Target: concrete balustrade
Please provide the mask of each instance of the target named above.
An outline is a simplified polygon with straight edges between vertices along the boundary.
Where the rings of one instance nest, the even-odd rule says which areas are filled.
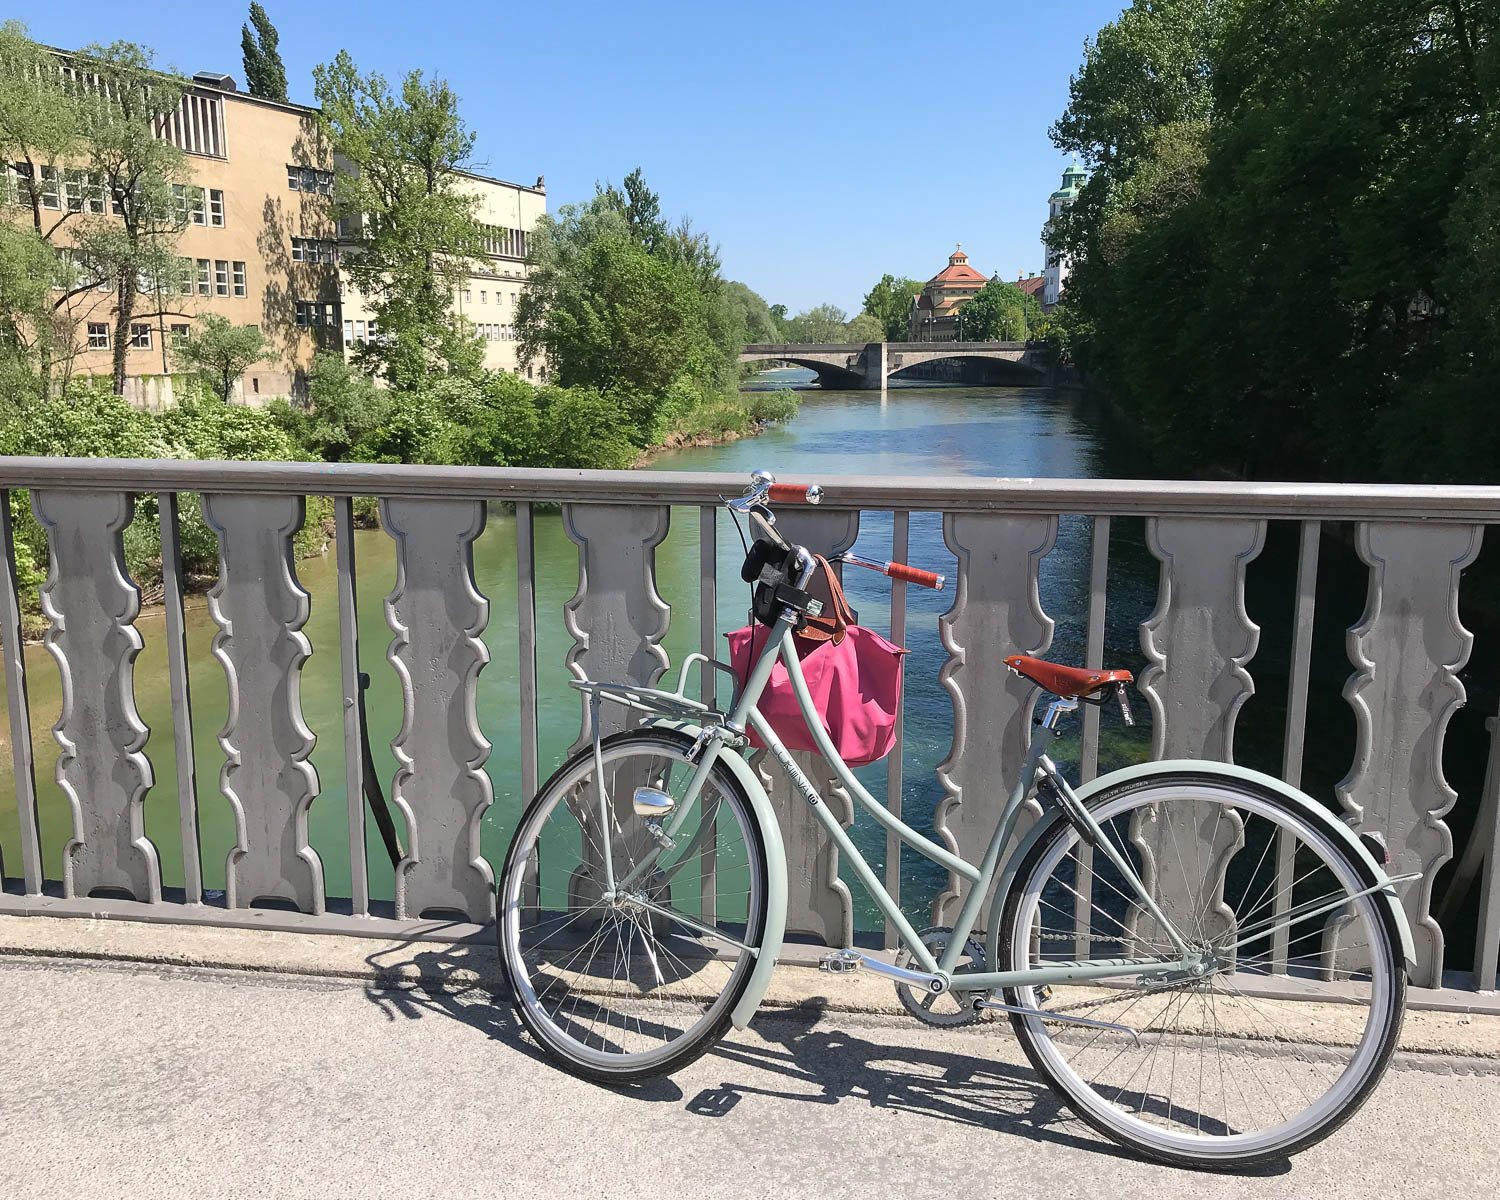
[[[489,500],[515,503],[522,792],[537,785],[537,622],[533,560],[533,505],[558,503],[578,556],[578,589],[561,616],[572,649],[552,670],[653,684],[670,665],[663,643],[674,612],[702,614],[701,646],[715,646],[716,497],[739,492],[743,479],[711,474],[119,460],[0,459],[0,617],[18,804],[20,855],[1,864],[0,912],[447,939],[488,936],[495,869],[479,850],[478,827],[492,803],[487,741],[474,683],[489,657],[481,636],[492,616],[471,562]],[[1357,729],[1357,751],[1334,798],[1354,826],[1384,834],[1395,872],[1420,871],[1424,880],[1402,895],[1416,935],[1418,986],[1441,986],[1448,949],[1437,915],[1459,890],[1481,898],[1473,970],[1459,984],[1494,989],[1500,924],[1495,827],[1500,770],[1490,769],[1473,838],[1457,847],[1445,817],[1459,799],[1443,772],[1444,740],[1472,639],[1457,616],[1464,569],[1477,558],[1485,526],[1500,522],[1500,488],[1183,483],[1129,481],[823,478],[829,501],[820,510],[785,510],[784,532],[825,554],[853,545],[864,509],[894,513],[893,553],[904,552],[910,514],[941,513],[943,539],[958,561],[950,607],[939,623],[954,721],[933,827],[952,848],[972,853],[993,826],[1003,794],[995,785],[1022,749],[1038,692],[1000,666],[1003,652],[1046,653],[1055,627],[1039,596],[1038,577],[1062,518],[1093,518],[1086,629],[1090,665],[1101,666],[1111,518],[1147,516],[1146,544],[1159,566],[1158,603],[1140,630],[1157,756],[1232,759],[1239,710],[1254,692],[1259,630],[1245,610],[1245,567],[1261,552],[1271,520],[1301,525],[1283,775],[1297,783],[1305,756],[1309,654],[1323,522],[1350,520],[1368,584],[1364,616],[1348,633],[1348,699]],[[386,608],[389,661],[400,682],[404,716],[390,791],[401,838],[394,917],[373,916],[365,867],[357,720],[346,720],[353,896],[330,898],[305,826],[319,789],[297,681],[310,652],[342,654],[346,709],[358,703],[351,496],[379,498],[383,525],[396,544],[397,579]],[[73,828],[63,861],[43,860],[9,500],[25,493],[52,547],[42,606],[63,687],[59,773]],[[220,570],[209,603],[231,703],[218,762],[193,761],[176,523],[189,491],[220,541]],[[133,703],[139,593],[125,570],[121,537],[142,494],[161,495],[174,730],[147,731]],[[841,945],[853,936],[852,902],[833,850],[773,770],[763,771],[789,847],[792,929]],[[335,497],[341,645],[312,647],[303,632],[309,607],[291,553],[307,495]],[[235,816],[236,840],[223,903],[203,897],[193,780],[215,777]],[[677,507],[700,512],[702,594],[660,596],[654,557]],[[168,895],[140,814],[147,795],[181,806],[185,887]],[[150,732],[177,745],[175,780],[155,780],[142,749]],[[1094,775],[1101,727],[1093,712],[1083,721],[1082,775]],[[906,585],[895,583],[890,628],[903,636]],[[955,904],[953,887],[939,893],[931,920],[939,925]],[[900,747],[886,766],[899,805]],[[1203,851],[1228,859],[1233,839]]]

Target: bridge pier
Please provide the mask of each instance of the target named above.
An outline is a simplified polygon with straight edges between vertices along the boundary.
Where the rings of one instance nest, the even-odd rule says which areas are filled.
[[[863,368],[861,390],[874,390],[885,391],[887,387],[888,369],[887,343],[882,342],[867,344],[861,357],[861,364]]]

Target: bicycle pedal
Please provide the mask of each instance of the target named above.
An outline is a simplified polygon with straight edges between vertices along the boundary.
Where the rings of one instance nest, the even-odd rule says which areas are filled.
[[[823,957],[819,963],[819,969],[832,973],[849,973],[858,969],[861,965],[861,957],[854,951],[846,949],[833,952]]]

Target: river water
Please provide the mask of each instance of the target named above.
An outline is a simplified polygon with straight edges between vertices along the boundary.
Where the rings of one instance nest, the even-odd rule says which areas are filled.
[[[1063,394],[1028,388],[892,387],[888,393],[804,391],[797,418],[749,440],[662,454],[654,468],[746,472],[757,467],[800,477],[919,475],[1118,477],[1132,474],[1128,460],[1089,408]],[[482,830],[485,853],[498,864],[520,810],[514,519],[497,505],[474,551],[477,584],[491,604],[485,639],[493,659],[479,677],[479,721],[494,748],[487,764],[496,797]],[[306,633],[314,648],[302,680],[302,709],[318,741],[312,757],[320,782],[310,821],[312,844],[322,857],[329,898],[349,895],[335,566],[332,554],[297,563],[298,577],[313,599]],[[934,771],[950,750],[952,707],[937,677],[944,658],[937,621],[954,594],[909,587],[903,810],[908,821],[925,830],[942,791]],[[537,514],[535,536],[542,773],[545,778],[579,733],[579,702],[566,682],[563,606],[577,588],[577,554],[556,513]],[[1268,549],[1250,573],[1248,604],[1265,629],[1254,666],[1259,693],[1241,713],[1236,756],[1249,765],[1278,770],[1290,613],[1293,530],[1273,530]],[[221,890],[234,827],[217,782],[227,693],[222,668],[209,652],[214,629],[203,597],[190,597],[187,618],[204,884]],[[138,619],[145,645],[136,665],[136,696],[157,781],[146,799],[147,831],[159,849],[167,887],[182,886],[181,845],[162,615],[156,608]],[[386,653],[390,637],[382,605],[394,582],[393,542],[379,529],[356,533],[362,666],[373,678],[368,704],[376,767],[387,790],[396,768],[390,745],[401,724],[400,695]],[[1140,520],[1117,520],[1112,528],[1106,663],[1141,670],[1138,626],[1155,605],[1157,565],[1146,551]],[[63,795],[53,780],[58,749],[50,730],[59,712],[59,673],[44,647],[30,646],[27,659],[43,847],[48,877],[58,879],[71,824]],[[1066,516],[1040,574],[1042,607],[1057,622],[1049,657],[1082,661],[1092,522]],[[671,532],[657,551],[658,589],[674,611],[665,646],[674,663],[697,646],[698,524],[696,510],[674,510]],[[1347,671],[1335,647],[1324,688],[1315,687],[1315,744],[1352,749],[1352,722],[1334,701]],[[738,578],[738,540],[723,513],[719,531],[720,630],[743,625],[748,593]],[[1141,726],[1129,732],[1108,712],[1102,723],[1100,770],[1145,758],[1150,743],[1144,704],[1135,704]],[[943,541],[939,514],[911,517],[909,561],[954,577],[956,560]],[[885,632],[889,618],[889,583],[871,572],[850,570],[845,588],[863,623]],[[7,878],[21,875],[13,781],[7,761],[0,763],[0,849]],[[905,860],[903,907],[917,919],[942,880],[923,859]],[[891,515],[871,512],[864,516],[857,551],[873,558],[890,558]],[[1319,609],[1326,642],[1359,616],[1363,590]],[[372,825],[368,855],[372,897],[390,899],[392,870]],[[863,820],[854,833],[876,867],[883,864],[884,836]],[[754,386],[807,386],[811,373],[792,369],[762,374]],[[856,925],[867,932],[879,928],[875,911],[855,884]],[[884,796],[885,768],[879,763],[860,772],[876,797]],[[1308,782],[1330,785],[1343,771],[1331,769]]]

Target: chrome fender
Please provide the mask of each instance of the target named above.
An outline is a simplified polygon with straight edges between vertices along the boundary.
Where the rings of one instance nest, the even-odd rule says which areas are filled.
[[[744,758],[732,748],[721,748],[718,760],[732,772],[743,787],[761,829],[768,880],[764,937],[745,992],[731,1013],[732,1024],[742,1030],[749,1024],[768,988],[783,944],[787,910],[787,871],[784,845],[778,821],[764,788]],[[698,736],[701,727],[684,719],[660,716],[646,719],[643,723],[647,727],[678,732],[690,743]]]
[[[1337,841],[1352,851],[1368,870],[1373,881],[1386,884],[1378,894],[1389,904],[1399,936],[1401,952],[1409,976],[1415,969],[1415,950],[1409,921],[1396,890],[1383,866],[1377,863],[1355,831],[1317,801],[1283,781],[1263,773],[1232,764],[1198,760],[1167,760],[1145,763],[1112,772],[1075,791],[1079,799],[1086,802],[1102,792],[1119,785],[1156,776],[1183,773],[1214,776],[1230,781],[1250,783],[1279,794]],[[1019,868],[1031,848],[1067,817],[1058,809],[1052,809],[1032,827],[1014,853],[1007,858],[991,905],[986,942],[987,959],[995,971],[999,954],[998,939],[1004,904]]]

